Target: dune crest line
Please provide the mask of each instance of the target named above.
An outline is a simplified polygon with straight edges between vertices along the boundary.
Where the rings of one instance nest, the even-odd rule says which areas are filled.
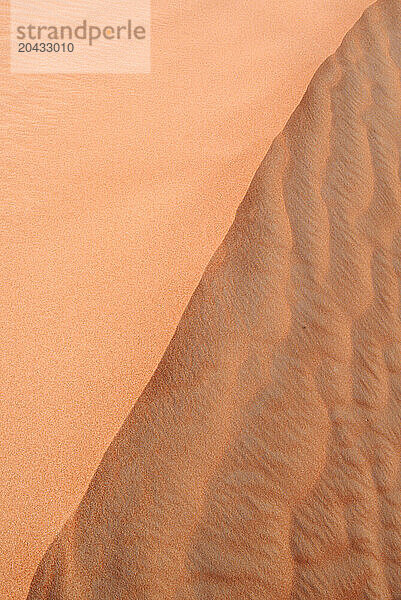
[[[208,266],[153,377],[107,451],[79,507],[48,549],[32,581],[27,600],[235,600],[400,599],[401,595],[401,197],[400,168],[401,126],[401,1],[380,0],[370,7],[314,76],[303,99],[263,160],[224,240]]]

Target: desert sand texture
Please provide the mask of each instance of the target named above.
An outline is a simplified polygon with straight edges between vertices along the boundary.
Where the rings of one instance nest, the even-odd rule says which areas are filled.
[[[40,559],[58,531],[78,505],[101,458],[152,375],[209,260],[222,241],[255,172],[270,145],[300,101],[315,70],[336,48],[371,0],[212,0],[152,0],[152,72],[148,75],[10,75],[7,71],[7,1],[0,4],[0,274],[2,289],[0,308],[0,491],[0,600],[23,600]]]
[[[261,164],[224,241],[209,264],[153,377],[106,453],[78,509],[48,550],[33,580],[28,600],[203,599],[391,600],[401,598],[401,344],[400,299],[401,267],[400,126],[401,2],[381,0],[370,8],[345,38],[339,50],[321,66],[295,112]]]

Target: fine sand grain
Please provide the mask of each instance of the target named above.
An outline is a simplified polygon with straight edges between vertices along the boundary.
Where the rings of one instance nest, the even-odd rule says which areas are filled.
[[[28,600],[238,600],[321,599],[399,600],[401,596],[401,334],[400,311],[401,256],[400,127],[401,3],[397,0],[381,0],[371,7],[345,38],[339,50],[322,65],[283,132],[275,140],[257,172],[227,236],[210,263],[157,370],[104,457],[78,509],[48,550],[33,580]]]

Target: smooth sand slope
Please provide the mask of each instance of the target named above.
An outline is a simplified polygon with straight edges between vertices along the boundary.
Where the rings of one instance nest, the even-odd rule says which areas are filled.
[[[337,51],[318,71],[298,109],[273,144],[257,172],[227,236],[210,263],[157,370],[104,457],[78,509],[51,546],[38,569],[29,592],[29,600],[82,600],[331,599],[399,599],[401,595],[401,339],[400,306],[401,260],[400,127],[401,2],[381,0],[366,12]]]

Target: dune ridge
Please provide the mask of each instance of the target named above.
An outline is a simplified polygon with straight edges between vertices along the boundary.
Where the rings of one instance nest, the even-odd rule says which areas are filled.
[[[300,104],[262,162],[226,238],[208,266],[155,373],[105,455],[81,503],[45,555],[32,582],[28,600],[97,599],[282,599],[395,599],[401,597],[401,335],[400,312],[401,255],[400,134],[401,94],[401,3],[397,0],[380,0],[366,11],[337,50],[318,70]]]

